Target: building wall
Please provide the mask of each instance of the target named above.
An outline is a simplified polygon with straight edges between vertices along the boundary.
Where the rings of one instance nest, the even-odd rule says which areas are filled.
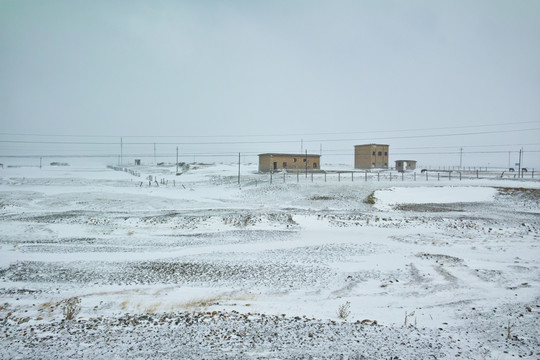
[[[355,152],[354,167],[357,169],[363,169],[380,168],[387,169],[389,161],[389,145],[377,144],[368,144],[364,145],[355,145]]]
[[[320,155],[307,154],[307,158],[305,154],[259,154],[259,172],[279,171],[283,169],[292,170],[306,170],[306,159],[307,161],[307,169],[309,170],[320,169]]]

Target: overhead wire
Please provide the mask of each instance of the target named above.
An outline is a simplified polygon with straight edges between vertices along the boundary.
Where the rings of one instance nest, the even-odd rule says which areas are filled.
[[[396,132],[425,131],[473,128],[511,125],[524,124],[540,123],[539,119],[534,121],[528,121],[501,123],[457,126],[418,128],[414,128],[390,130],[351,131],[341,132],[325,132],[303,133],[262,134],[220,135],[128,135],[99,135],[77,134],[44,134],[22,133],[18,133],[0,132],[0,135],[15,136],[55,137],[103,138],[184,138],[231,138],[254,137],[274,137],[297,136],[339,135],[360,134],[391,133]]]

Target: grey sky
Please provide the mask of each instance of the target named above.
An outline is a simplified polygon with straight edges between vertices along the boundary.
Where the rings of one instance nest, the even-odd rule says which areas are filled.
[[[540,144],[540,9],[539,1],[267,1],[81,1],[4,1],[0,2],[0,133],[173,136],[177,135],[284,135],[280,137],[254,137],[258,144],[212,144],[213,151],[299,151],[301,137],[310,150],[342,153],[356,143],[385,142],[395,148],[449,146],[470,148],[474,145],[513,144],[509,147],[488,147],[484,150],[518,150],[522,144]],[[536,129],[528,131],[424,138],[399,138],[399,136],[500,131],[514,129]],[[477,162],[498,162],[505,167],[509,156],[498,155],[487,161],[479,153]],[[369,132],[452,127],[465,128],[377,133]],[[474,125],[522,123],[516,125],[470,128]],[[249,138],[219,138],[222,142],[247,140]],[[184,138],[177,141],[203,141],[209,138]],[[182,146],[196,152],[207,146]],[[4,151],[22,146],[1,144]],[[272,140],[296,141],[292,143],[263,143]],[[540,150],[540,146],[525,145],[527,150]],[[162,137],[147,141],[173,142]],[[421,158],[414,153],[398,157]],[[348,141],[324,141],[343,138]],[[14,139],[3,134],[2,139]]]

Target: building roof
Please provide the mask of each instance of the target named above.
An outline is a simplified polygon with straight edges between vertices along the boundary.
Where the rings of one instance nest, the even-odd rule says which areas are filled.
[[[387,144],[379,144],[371,143],[373,144],[368,144],[354,145],[355,147],[366,146],[390,146]]]
[[[417,160],[395,160],[395,162],[417,162]]]
[[[262,154],[257,155],[260,156],[286,156],[297,157],[301,158],[302,157],[306,157],[306,154],[299,154],[281,153],[264,153]],[[316,154],[307,154],[308,157],[319,157],[322,155]]]

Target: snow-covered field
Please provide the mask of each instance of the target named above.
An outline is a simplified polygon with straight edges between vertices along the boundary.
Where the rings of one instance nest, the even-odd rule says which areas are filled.
[[[79,160],[69,166],[9,167],[0,168],[0,358],[272,358],[333,358],[372,359],[469,358],[479,359],[540,358],[540,182],[533,180],[458,179],[378,182],[376,178],[337,181],[336,176],[327,179],[290,175],[284,183],[281,175],[256,174],[257,164],[242,165],[241,187],[237,182],[237,166],[225,164],[188,164],[177,177],[175,166],[132,166],[132,174]],[[69,320],[68,298],[80,299],[80,313],[74,301],[74,320]],[[158,178],[150,183],[148,175]]]

